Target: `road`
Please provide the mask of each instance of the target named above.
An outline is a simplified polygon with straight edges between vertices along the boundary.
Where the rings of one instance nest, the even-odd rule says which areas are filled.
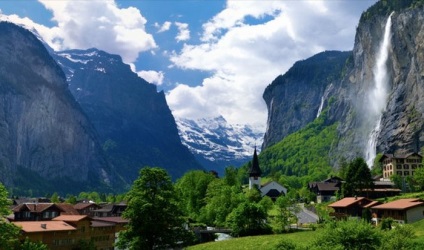
[[[318,219],[318,216],[314,213],[310,211],[305,208],[303,203],[301,203],[300,205],[299,203],[300,210],[296,215],[298,219],[298,224],[304,224],[317,223]]]

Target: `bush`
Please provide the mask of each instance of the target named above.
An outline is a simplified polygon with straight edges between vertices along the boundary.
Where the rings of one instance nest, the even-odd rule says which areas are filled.
[[[328,223],[312,246],[312,249],[328,249],[363,250],[361,249],[374,250],[379,249],[381,243],[382,235],[382,231],[376,229],[368,223],[364,221],[360,220],[346,220],[348,221],[343,221]]]

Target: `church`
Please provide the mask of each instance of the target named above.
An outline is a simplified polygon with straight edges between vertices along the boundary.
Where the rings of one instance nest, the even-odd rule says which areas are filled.
[[[249,189],[251,189],[255,187],[261,192],[261,196],[268,196],[273,200],[275,201],[279,196],[288,194],[287,193],[287,188],[286,188],[275,181],[271,181],[261,185],[261,178],[262,172],[259,165],[259,161],[258,159],[256,147],[255,146],[253,156],[252,163],[248,171],[249,177]]]

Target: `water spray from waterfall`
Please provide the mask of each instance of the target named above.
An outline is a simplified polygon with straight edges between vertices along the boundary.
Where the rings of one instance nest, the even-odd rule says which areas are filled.
[[[370,92],[368,97],[370,104],[370,117],[374,125],[372,131],[370,132],[365,154],[367,163],[370,168],[373,164],[373,161],[376,156],[376,149],[377,139],[380,132],[382,114],[385,110],[387,104],[388,88],[389,78],[388,80],[387,66],[387,62],[389,54],[389,50],[391,45],[391,41],[390,37],[391,33],[391,18],[392,14],[388,18],[385,27],[384,35],[383,40],[380,46],[376,61],[376,64],[373,71],[374,73],[374,87]]]

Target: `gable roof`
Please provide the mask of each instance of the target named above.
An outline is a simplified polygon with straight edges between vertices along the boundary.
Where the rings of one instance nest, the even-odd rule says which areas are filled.
[[[100,206],[95,203],[85,202],[80,202],[82,203],[78,203],[74,205],[74,208],[77,210],[81,210],[91,206],[100,207]]]
[[[339,187],[339,183],[331,182],[318,182],[320,183],[316,183],[316,186],[319,191],[336,191],[340,189]]]
[[[328,205],[330,207],[347,207],[357,203],[362,203],[362,201],[367,201],[372,202],[372,201],[364,197],[347,197],[340,200]]]
[[[259,162],[257,154],[256,148],[255,146],[254,153],[251,166],[248,171],[249,176],[261,176],[262,173],[260,168],[259,166]]]
[[[14,224],[19,227],[21,227],[21,230],[27,233],[37,232],[56,231],[72,231],[76,230],[76,228],[62,221],[20,221],[18,222],[11,222]]]
[[[373,207],[373,209],[378,209],[397,210],[403,210],[418,206],[424,205],[424,202],[420,199],[416,198],[412,198],[410,199],[401,199],[383,204]]]
[[[39,213],[44,211],[48,209],[48,208],[55,207],[62,211],[64,210],[53,203],[24,203],[22,204],[21,204],[12,209],[14,213],[15,212],[28,211],[36,213]]]
[[[57,206],[63,210],[63,212],[61,212],[61,215],[79,215],[78,211],[76,210],[72,204],[64,203],[55,204],[57,205]]]

